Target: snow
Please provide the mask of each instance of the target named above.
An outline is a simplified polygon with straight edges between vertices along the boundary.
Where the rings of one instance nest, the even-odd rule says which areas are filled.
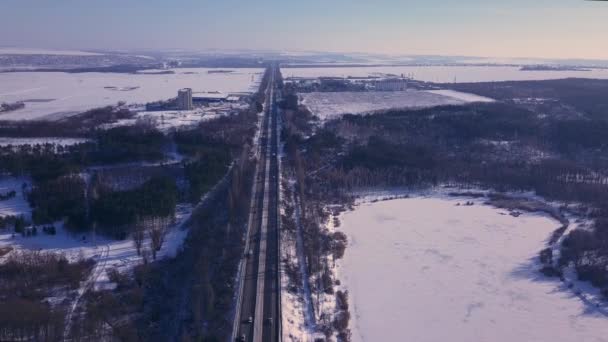
[[[467,93],[451,90],[431,90],[427,92],[436,94],[446,96],[467,102],[480,102],[489,103],[496,101],[488,97],[480,96],[475,94]]]
[[[293,342],[303,342],[314,341],[314,331],[315,323],[314,310],[312,306],[312,297],[308,280],[308,273],[305,265],[306,263],[303,248],[302,229],[300,219],[300,203],[295,199],[294,192],[294,188],[295,180],[289,179],[288,184],[290,190],[287,200],[293,210],[291,219],[296,224],[296,231],[282,230],[281,237],[281,259],[286,260],[298,269],[302,282],[296,285],[298,289],[297,294],[290,291],[290,280],[287,272],[281,272],[281,298],[282,328],[283,340]],[[283,183],[280,183],[281,187],[280,197],[285,197],[284,192]],[[285,214],[287,208],[281,207],[281,215]],[[287,205],[286,202],[280,201],[283,205]],[[278,163],[281,164],[281,158]]]
[[[445,105],[460,105],[470,102],[478,102],[480,97],[471,94],[461,93],[456,94],[449,92],[444,94],[426,91],[410,90],[405,91],[385,92],[317,92],[300,94],[303,99],[302,103],[308,107],[311,112],[323,120],[327,120],[335,118],[345,114],[371,113],[372,112],[393,109],[418,108],[424,108]]]
[[[508,66],[384,66],[382,67],[332,67],[310,68],[282,68],[281,71],[284,78],[295,77],[313,78],[322,77],[367,77],[371,76],[382,77],[389,75],[411,75],[416,80],[439,83],[466,82],[489,82],[535,80],[544,80],[568,78],[591,78],[608,79],[608,69],[592,69],[588,71],[521,71],[520,67]]]
[[[9,55],[51,55],[74,56],[93,56],[100,55],[99,53],[89,52],[74,50],[64,50],[46,49],[32,48],[10,47],[0,47],[0,55],[6,54]]]
[[[79,113],[94,108],[116,104],[121,101],[131,104],[140,104],[173,98],[177,96],[177,90],[183,88],[191,88],[196,92],[250,93],[256,91],[263,73],[263,69],[236,69],[230,73],[208,73],[209,68],[192,68],[188,69],[171,69],[175,74],[79,73],[47,72],[22,72],[0,73],[0,102],[14,103],[20,101],[25,102],[25,108],[0,115],[0,120],[11,120],[54,119]]]
[[[129,238],[117,241],[100,236],[96,236],[92,233],[80,234],[71,234],[63,228],[62,224],[56,222],[57,235],[46,235],[39,228],[37,236],[25,237],[5,231],[0,234],[0,247],[11,246],[16,250],[22,249],[31,250],[41,250],[62,253],[73,263],[80,258],[92,258],[97,262],[93,271],[93,288],[98,289],[106,288],[110,285],[106,270],[117,268],[121,273],[143,262],[142,257],[137,255],[133,240]],[[176,255],[187,235],[188,231],[184,226],[192,211],[192,206],[188,204],[181,204],[176,210],[176,223],[168,233],[161,249],[157,254],[157,258],[172,257]],[[147,236],[143,244],[144,248],[149,250],[150,242]]]
[[[28,218],[31,214],[31,210],[22,190],[22,186],[24,183],[29,184],[28,180],[24,178],[4,177],[0,177],[0,194],[4,195],[11,191],[16,191],[16,196],[7,200],[0,200],[0,216],[16,216],[23,215]]]
[[[137,113],[134,119],[123,119],[113,123],[103,125],[101,128],[107,129],[122,126],[132,125],[141,120],[146,121],[151,123],[161,131],[166,132],[176,129],[190,127],[194,126],[201,122],[213,120],[236,112],[248,108],[247,102],[231,102],[229,103],[214,103],[210,104],[206,107],[199,107],[192,110],[143,111]]]
[[[36,145],[52,144],[60,146],[70,146],[88,142],[88,139],[70,138],[53,137],[35,138],[18,138],[0,137],[0,147],[11,146]]]
[[[349,291],[352,319],[353,341],[492,341],[496,342],[519,341],[608,341],[606,317],[571,293],[562,282],[540,276],[537,256],[551,233],[561,224],[545,216],[525,213],[518,217],[509,216],[506,211],[483,205],[476,199],[429,197],[416,197],[382,202],[360,204],[354,211],[343,213],[341,229],[349,236],[350,244],[339,267],[339,277]],[[476,202],[473,206],[456,206],[466,201]]]

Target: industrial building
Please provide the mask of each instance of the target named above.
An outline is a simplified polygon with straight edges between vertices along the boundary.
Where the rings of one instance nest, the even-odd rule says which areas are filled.
[[[178,92],[177,101],[177,105],[178,109],[183,110],[192,110],[193,108],[192,89],[190,88],[183,88],[185,89],[180,89]]]
[[[400,78],[389,78],[381,80],[375,82],[375,90],[380,91],[403,91],[407,90],[408,83],[409,79],[404,77]]]
[[[193,103],[206,103],[229,102],[238,102],[241,98],[238,96],[228,94],[219,92],[198,92],[193,94]]]

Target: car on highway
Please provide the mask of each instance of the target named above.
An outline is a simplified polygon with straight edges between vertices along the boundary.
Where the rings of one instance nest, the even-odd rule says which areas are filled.
[[[238,337],[236,341],[239,342],[244,342],[246,341],[246,337],[243,333],[240,337]]]
[[[267,317],[265,321],[266,324],[268,325],[272,325],[273,321],[273,318],[271,317]]]
[[[253,319],[250,315],[245,321],[245,323],[249,324],[253,323]]]

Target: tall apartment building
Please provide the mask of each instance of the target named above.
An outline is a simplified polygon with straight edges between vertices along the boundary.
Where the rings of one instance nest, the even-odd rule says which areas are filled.
[[[193,108],[192,93],[192,89],[190,88],[183,88],[185,89],[180,89],[178,92],[177,101],[177,105],[180,110],[192,110]]]

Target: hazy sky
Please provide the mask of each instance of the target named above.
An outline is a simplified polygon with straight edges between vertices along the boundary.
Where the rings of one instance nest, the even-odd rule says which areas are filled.
[[[396,54],[438,54],[510,57],[591,58],[608,59],[608,2],[589,2],[581,0],[311,0],[32,0],[0,0],[0,45],[13,45],[27,47],[125,49],[133,48],[240,49],[306,50],[345,52],[374,52]]]

